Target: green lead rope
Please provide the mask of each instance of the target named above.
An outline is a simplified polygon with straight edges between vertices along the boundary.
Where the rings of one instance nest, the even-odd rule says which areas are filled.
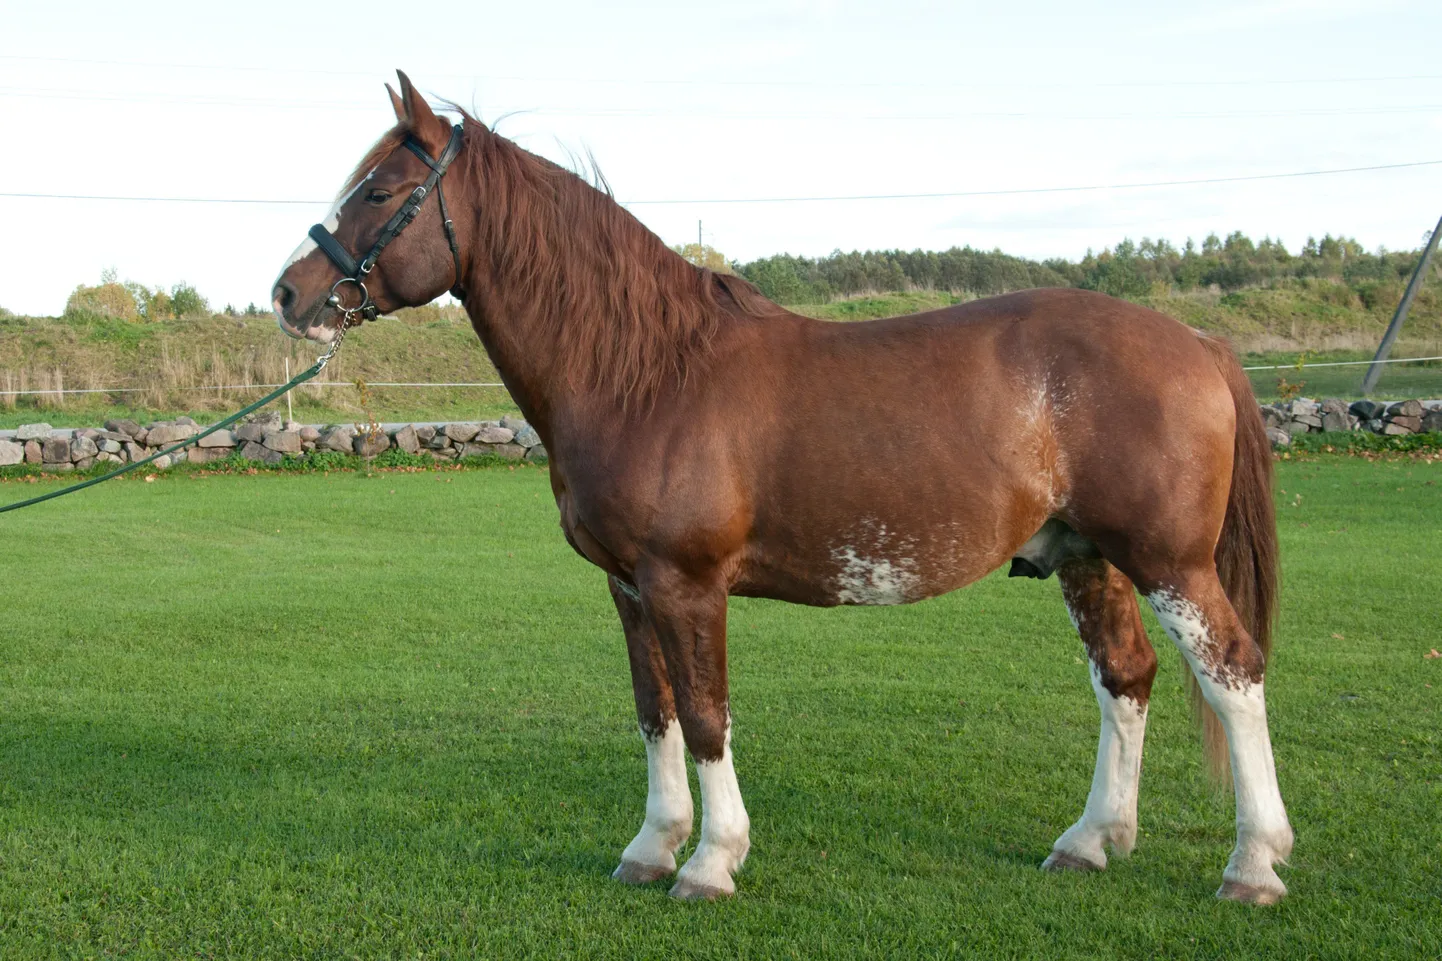
[[[311,379],[320,373],[334,355],[341,339],[338,335],[330,350],[311,367],[298,374],[283,386],[225,419],[216,423],[197,434],[142,460],[125,465],[111,472],[67,487],[25,500],[0,506],[0,513],[21,509],[82,490],[110,480],[195,444],[206,437],[233,424],[245,416],[263,407],[295,387]]]

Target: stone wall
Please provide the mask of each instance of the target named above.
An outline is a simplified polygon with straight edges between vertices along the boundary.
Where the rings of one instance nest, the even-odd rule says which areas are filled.
[[[443,461],[488,454],[515,461],[545,461],[547,454],[536,431],[520,418],[504,417],[498,421],[383,424],[372,431],[349,426],[324,426],[283,423],[278,412],[255,416],[232,430],[220,430],[174,456],[198,464],[237,453],[249,460],[275,464],[288,455],[303,458],[315,451],[333,451],[370,458],[393,448]],[[86,469],[100,462],[117,466],[143,458],[198,434],[203,428],[188,417],[141,426],[133,420],[110,420],[101,428],[55,429],[43,422],[0,432],[0,467],[27,463],[55,471]],[[1365,430],[1389,436],[1442,430],[1442,401],[1410,400],[1391,404],[1367,400],[1354,401],[1298,399],[1260,407],[1273,447],[1289,447],[1294,435],[1327,431]],[[170,456],[155,461],[155,469],[171,467]]]
[[[1399,435],[1423,432],[1442,432],[1442,401],[1410,400],[1392,403],[1369,400],[1347,401],[1335,397],[1319,401],[1300,398],[1260,407],[1269,437],[1274,447],[1288,447],[1294,435],[1310,433],[1363,430],[1386,435]]]
[[[237,454],[248,460],[276,464],[286,456],[305,458],[315,451],[333,451],[370,458],[393,448],[443,461],[488,454],[515,461],[545,461],[547,454],[536,431],[520,418],[504,417],[500,421],[386,424],[370,430],[349,425],[325,426],[284,423],[277,412],[255,416],[231,430],[220,430],[172,457],[199,464]],[[131,420],[110,420],[101,428],[55,429],[44,423],[24,425],[13,431],[0,431],[0,467],[27,463],[58,472],[89,468],[99,463],[115,465],[141,460],[198,434],[204,429],[187,416],[171,421],[161,421],[142,426]],[[162,470],[172,466],[171,455],[158,459],[153,466]]]

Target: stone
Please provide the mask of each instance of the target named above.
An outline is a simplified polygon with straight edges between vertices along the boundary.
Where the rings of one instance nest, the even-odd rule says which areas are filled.
[[[465,443],[473,440],[481,429],[477,424],[459,423],[453,423],[445,426],[444,431],[445,436],[455,443]]]
[[[1284,430],[1278,427],[1267,427],[1266,432],[1267,436],[1273,448],[1282,448],[1290,446],[1291,442],[1291,435]]]
[[[144,445],[148,442],[148,429],[142,428],[132,437],[137,444]]]
[[[548,453],[546,449],[543,445],[537,445],[527,449],[526,458],[528,461],[539,462],[548,462]],[[1274,433],[1280,434],[1287,439],[1282,446],[1290,445],[1290,435],[1275,428],[1268,428],[1268,436],[1272,437]]]
[[[131,439],[129,435],[119,432],[107,430],[97,431],[92,438],[98,442],[102,440],[109,440],[123,443]]]
[[[71,450],[69,438],[61,437],[47,437],[43,443],[42,456],[45,464],[67,464],[71,462]]]
[[[306,441],[302,440],[302,448],[306,453],[313,452],[316,448],[316,443],[311,441]]]
[[[120,465],[124,463],[124,459],[117,454],[105,452],[102,452],[96,456],[96,463],[104,463],[116,465]]]
[[[505,415],[499,420],[498,425],[511,430],[514,432],[518,432],[523,428],[528,426],[527,422],[522,418],[511,415]]]
[[[527,424],[522,423],[519,427],[514,430],[514,442],[521,446],[529,449],[541,446],[541,439],[536,431]]]
[[[417,438],[422,445],[426,444],[435,436],[437,432],[435,427],[430,425],[423,425],[415,428]]]
[[[1400,416],[1411,418],[1420,418],[1424,413],[1424,409],[1420,401],[1414,399],[1391,404],[1387,409],[1387,414],[1394,418]]]
[[[0,466],[13,466],[22,463],[25,459],[25,444],[4,440],[0,440]]]
[[[1292,436],[1308,433],[1310,429],[1309,425],[1300,421],[1293,420],[1288,422],[1282,428]]]
[[[222,429],[202,438],[198,443],[199,448],[232,448],[236,446],[238,440],[230,430]]]
[[[1381,432],[1385,435],[1405,435],[1413,433],[1414,431],[1405,426],[1392,422],[1386,422]]]
[[[305,426],[300,428],[299,432],[302,442],[308,442],[313,444],[319,441],[321,435],[320,430],[312,426]]]
[[[146,442],[149,447],[166,447],[194,436],[198,431],[194,425],[175,424],[177,425],[158,425],[150,429]]]
[[[112,419],[106,421],[104,425],[107,431],[123,434],[129,438],[133,438],[142,429],[138,423],[129,419]]]
[[[429,440],[424,442],[424,446],[429,449],[436,450],[446,449],[451,447],[451,440],[443,433],[438,432]]]
[[[47,463],[42,464],[45,471],[57,473],[65,473],[73,471],[76,465],[67,462],[63,463]]]
[[[15,439],[22,442],[32,440],[44,441],[49,437],[53,429],[48,423],[38,423],[22,425],[16,430]]]
[[[72,436],[75,437],[82,437],[94,441],[98,440],[101,432],[93,428],[83,428],[75,431]]]
[[[260,443],[246,441],[240,452],[244,459],[255,461],[262,461],[266,460],[266,455],[270,452]]]
[[[152,469],[159,471],[168,470],[172,465],[172,459],[170,455],[164,455],[159,457],[150,465]]]
[[[461,444],[457,449],[460,457],[478,457],[488,455],[492,453],[492,449],[490,445],[474,443]]]
[[[1347,402],[1339,398],[1325,398],[1320,405],[1320,411],[1324,416],[1329,413],[1346,414],[1348,410],[1348,406]]]
[[[94,466],[97,462],[96,457],[88,456],[79,460],[74,463],[74,469],[82,471],[87,470]]]
[[[1363,421],[1368,421],[1382,416],[1387,406],[1367,398],[1353,402],[1348,409]]]
[[[238,442],[243,443],[247,442],[260,443],[263,439],[267,428],[257,423],[248,423],[242,425],[234,431],[234,436]]]
[[[261,414],[254,415],[249,423],[257,424],[264,430],[284,430],[284,425],[282,415],[277,411],[269,411]]]
[[[1380,434],[1384,433],[1386,423],[1378,417],[1365,422],[1366,429],[1374,433]]]
[[[37,440],[29,440],[24,443],[24,452],[25,462],[29,464],[39,464],[43,462],[43,446],[41,442]]]
[[[262,443],[266,448],[283,453],[300,453],[302,449],[300,436],[298,432],[288,431],[266,430],[264,434]]]
[[[1319,405],[1314,401],[1304,398],[1298,398],[1291,401],[1287,408],[1288,412],[1295,418],[1299,415],[1317,415],[1320,409]]]
[[[356,436],[354,440],[354,452],[359,456],[366,458],[371,458],[389,449],[390,439],[382,432],[367,432]]]
[[[178,426],[186,426],[199,427],[198,423],[193,419],[187,416],[182,415],[175,419],[175,424]]]
[[[1442,432],[1442,409],[1433,409],[1426,414],[1421,420],[1421,424],[1419,430],[1423,432]]]
[[[482,424],[475,436],[476,442],[490,444],[507,444],[511,443],[515,435],[511,429],[502,427],[498,424]]]
[[[491,453],[504,459],[518,461],[524,459],[526,452],[526,448],[513,443],[505,443],[492,446]]]
[[[212,448],[192,447],[185,452],[186,460],[192,464],[204,464],[209,461],[226,455],[226,451]]]
[[[1327,432],[1346,431],[1350,429],[1349,417],[1344,406],[1341,410],[1333,410],[1325,412],[1322,417],[1322,430]]]
[[[145,454],[143,447],[140,445],[133,442],[124,445],[125,456],[131,462],[139,461],[144,458]]]
[[[300,433],[303,425],[294,421],[284,421],[283,430]]]
[[[1413,433],[1419,431],[1421,424],[1421,417],[1415,416],[1393,415],[1388,422],[1388,427],[1396,427],[1407,433]],[[1388,433],[1394,433],[1389,430]]]
[[[420,449],[420,443],[417,430],[413,425],[408,425],[396,431],[392,438],[396,447],[403,451],[413,454],[418,453]]]
[[[355,433],[353,429],[347,426],[337,426],[323,433],[321,438],[318,442],[318,447],[322,449],[346,453],[352,453],[354,449],[354,441]]]
[[[432,457],[437,460],[456,460],[460,455],[460,451],[454,448],[447,447],[442,449],[435,449],[430,451]]]
[[[108,439],[104,439],[99,442],[98,446],[101,452],[110,455],[118,455],[123,449],[123,445],[117,441]]]

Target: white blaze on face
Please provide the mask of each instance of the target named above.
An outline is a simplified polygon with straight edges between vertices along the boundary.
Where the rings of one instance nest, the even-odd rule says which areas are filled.
[[[1110,845],[1118,855],[1127,855],[1134,846],[1137,832],[1137,803],[1147,711],[1146,706],[1129,697],[1114,697],[1105,687],[1095,664],[1090,664],[1091,681],[1101,711],[1101,726],[1094,777],[1082,817],[1057,840],[1053,849],[1098,868],[1104,868],[1107,862],[1106,847]]]
[[[368,181],[373,177],[377,168],[373,169],[349,191],[335,201],[321,223],[332,234],[338,229],[341,217],[341,210],[353,195]],[[316,243],[308,234],[284,263],[272,287],[273,291],[281,278],[289,268],[319,248]],[[289,334],[295,333],[288,327],[278,304],[272,304],[281,329]]]
[[[660,735],[643,734],[647,751],[648,785],[645,820],[642,829],[622,853],[623,862],[663,868],[667,874],[675,871],[676,865],[674,854],[690,835],[693,819],[693,808],[686,771],[684,741],[679,722],[673,717]]]
[[[749,851],[749,820],[736,779],[732,760],[730,724],[728,720],[722,758],[713,762],[698,761],[696,765],[702,798],[702,817],[701,838],[696,850],[678,874],[678,884],[713,889],[728,894],[735,892],[734,875],[743,864]]]
[[[1206,617],[1195,603],[1169,589],[1146,595],[1150,605],[1191,666],[1207,702],[1219,718],[1227,734],[1236,799],[1238,839],[1223,879],[1239,883],[1280,896],[1287,890],[1271,867],[1291,854],[1293,837],[1278,786],[1268,729],[1263,684],[1235,676],[1213,661],[1217,648]]]

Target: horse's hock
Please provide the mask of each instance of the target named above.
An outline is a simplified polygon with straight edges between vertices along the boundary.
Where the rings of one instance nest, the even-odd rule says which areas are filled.
[[[217,431],[174,457],[199,464],[236,455],[261,463],[278,463],[286,457],[305,458],[317,451],[351,454],[371,458],[393,449],[446,461],[488,455],[515,461],[544,461],[548,456],[537,432],[519,417],[504,417],[498,421],[442,423],[402,423],[367,426],[287,424],[274,412],[256,416],[232,430]],[[145,426],[128,419],[108,420],[102,428],[55,429],[44,423],[24,425],[13,431],[0,431],[0,467],[28,464],[59,472],[87,469],[101,463],[120,465],[141,460],[201,432],[202,428],[186,416],[174,420],[153,422]],[[157,470],[172,466],[171,458],[162,457],[153,464]]]

